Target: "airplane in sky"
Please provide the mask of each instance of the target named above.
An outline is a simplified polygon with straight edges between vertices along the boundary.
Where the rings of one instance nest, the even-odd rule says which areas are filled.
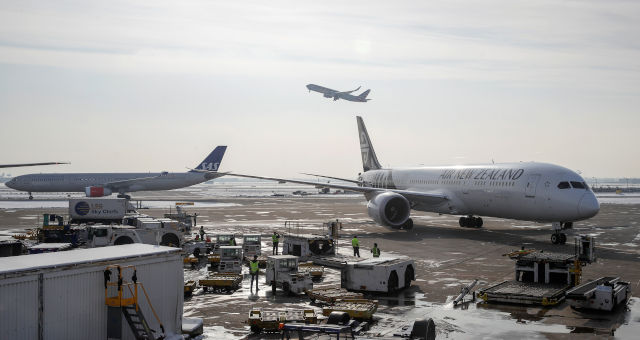
[[[21,167],[34,166],[53,165],[65,164],[69,164],[71,163],[61,162],[44,162],[42,163],[33,163],[13,164],[0,164],[0,168],[4,168]]]
[[[480,227],[484,224],[481,216],[485,216],[548,223],[552,223],[551,241],[555,244],[565,244],[566,236],[562,230],[572,228],[574,222],[591,218],[599,212],[599,202],[582,177],[575,172],[554,164],[531,162],[408,168],[384,168],[380,165],[363,121],[361,117],[357,117],[363,171],[356,180],[319,175],[315,176],[353,183],[346,185],[246,175],[233,173],[228,175],[335,188],[363,193],[368,202],[367,207],[369,216],[380,225],[393,228],[412,229],[411,210],[457,215],[462,215],[458,223],[463,227]]]
[[[360,90],[360,87],[354,90],[341,92],[321,86],[313,84],[308,84],[306,86],[310,93],[312,91],[322,93],[324,97],[329,98],[333,98],[335,102],[339,99],[355,102],[366,102],[370,100],[366,98],[370,92],[370,88],[359,95],[355,96],[350,93]]]
[[[114,193],[118,193],[118,197],[131,198],[126,193],[141,191],[147,191],[168,190],[186,187],[207,181],[225,175],[225,173],[218,173],[218,169],[226,150],[227,146],[218,146],[195,168],[187,172],[177,173],[162,172],[158,173],[67,173],[33,174],[18,176],[5,183],[7,187],[17,190],[29,192],[29,199],[33,199],[32,192],[85,192],[87,197],[97,197],[108,196]]]

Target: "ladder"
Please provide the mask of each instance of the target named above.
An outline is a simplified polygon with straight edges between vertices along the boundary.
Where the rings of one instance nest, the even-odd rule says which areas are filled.
[[[137,269],[133,266],[110,265],[105,268],[104,275],[105,297],[105,303],[108,307],[107,339],[122,339],[122,326],[121,319],[123,314],[136,340],[156,340],[164,338],[164,327],[153,307],[146,291],[142,283],[137,282]],[[157,331],[153,330],[149,325],[143,314],[138,301],[138,287],[142,288],[145,297],[160,327],[163,334],[158,338],[154,335]],[[123,280],[123,271],[126,269],[133,269],[133,274],[130,282]],[[117,269],[117,280],[111,281],[112,269]],[[109,287],[116,287],[117,291],[117,295],[109,295]]]

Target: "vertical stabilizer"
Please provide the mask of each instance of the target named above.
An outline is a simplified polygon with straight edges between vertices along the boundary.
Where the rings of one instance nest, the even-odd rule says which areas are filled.
[[[381,167],[379,163],[374,150],[368,134],[364,123],[361,117],[357,116],[357,120],[359,135],[361,153],[363,165],[363,169],[365,172],[370,170],[381,169]]]
[[[227,148],[227,146],[217,146],[197,167],[196,165],[196,169],[202,170],[213,171],[217,171]]]

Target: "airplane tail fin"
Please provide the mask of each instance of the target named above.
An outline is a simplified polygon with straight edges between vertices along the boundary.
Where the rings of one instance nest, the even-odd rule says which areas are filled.
[[[370,92],[370,89],[368,89],[362,93],[358,96],[361,99],[366,99],[366,98]]]
[[[377,158],[364,123],[361,117],[357,116],[357,121],[359,136],[361,153],[363,166],[363,170],[365,171],[380,169],[382,168]],[[368,91],[365,92],[368,93]]]
[[[225,152],[228,146],[217,146],[201,163],[197,165],[195,169],[201,170],[212,171],[218,171],[221,162]]]

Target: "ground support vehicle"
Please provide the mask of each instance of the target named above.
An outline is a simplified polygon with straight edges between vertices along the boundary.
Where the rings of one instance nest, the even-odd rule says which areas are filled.
[[[236,244],[236,239],[234,234],[217,234],[216,237],[216,241],[214,245],[213,246],[213,251],[217,250],[222,246],[231,246],[233,241],[233,244]]]
[[[129,209],[129,204],[128,200],[120,198],[70,198],[68,209],[70,220],[72,224],[87,223],[91,222],[96,223],[121,223],[123,218]]]
[[[252,260],[254,255],[261,255],[261,234],[244,234],[243,237],[243,245],[242,243],[244,257],[247,261]]]
[[[239,288],[242,281],[242,275],[235,273],[211,273],[204,279],[199,280],[199,284],[203,289],[204,292],[212,291],[215,292],[231,292],[236,290]]]
[[[298,294],[303,293],[313,288],[313,283],[309,274],[299,272],[298,267],[298,257],[290,255],[270,255],[267,260],[267,267],[265,271],[266,284],[271,286],[274,295],[276,292],[276,288],[280,288],[286,292]]]
[[[208,254],[210,250],[206,242],[200,241],[189,241],[184,243],[182,247],[183,251],[187,254],[192,254],[197,258],[199,258]]]
[[[218,272],[223,273],[234,273],[241,274],[242,272],[243,257],[242,252],[242,247],[238,246],[221,246],[218,251],[220,255],[220,259],[218,267]]]
[[[190,255],[183,258],[183,264],[193,269],[195,269],[197,266],[200,260],[192,255]]]
[[[316,324],[318,321],[316,312],[312,309],[296,310],[297,309],[277,310],[264,310],[261,308],[253,308],[249,313],[248,323],[252,332],[254,333],[267,332],[275,332],[280,331],[279,326],[282,323],[298,322],[305,324]]]
[[[348,262],[341,270],[341,287],[349,290],[375,292],[385,292],[392,293],[401,289],[407,288],[411,285],[411,281],[415,279],[415,265],[413,260],[407,258],[393,257],[381,257],[379,258],[372,258],[357,262]]]
[[[309,273],[309,274],[314,281],[318,281],[321,280],[324,274],[324,267],[316,265],[315,265],[311,261],[307,262],[299,263],[299,271],[303,273]]]
[[[577,308],[598,310],[611,311],[618,305],[625,304],[631,294],[629,283],[621,281],[619,277],[602,277],[595,280],[590,281],[571,289],[566,292],[566,300],[573,308]]]
[[[373,315],[377,310],[378,306],[378,300],[358,299],[341,299],[330,305],[323,307],[323,315],[328,316],[333,312],[346,312],[351,318],[361,320],[368,320],[372,319]]]
[[[195,290],[197,286],[195,281],[194,280],[190,280],[184,283],[184,297],[188,297],[192,295],[193,291]]]
[[[328,288],[315,288],[307,291],[307,295],[308,295],[312,303],[315,302],[330,304],[334,303],[338,300],[349,299],[363,299],[363,294],[356,292],[350,292],[345,289],[336,287],[330,287]]]
[[[218,268],[220,263],[220,257],[219,253],[215,253],[217,254],[212,254],[208,255],[209,271],[217,271]]]

